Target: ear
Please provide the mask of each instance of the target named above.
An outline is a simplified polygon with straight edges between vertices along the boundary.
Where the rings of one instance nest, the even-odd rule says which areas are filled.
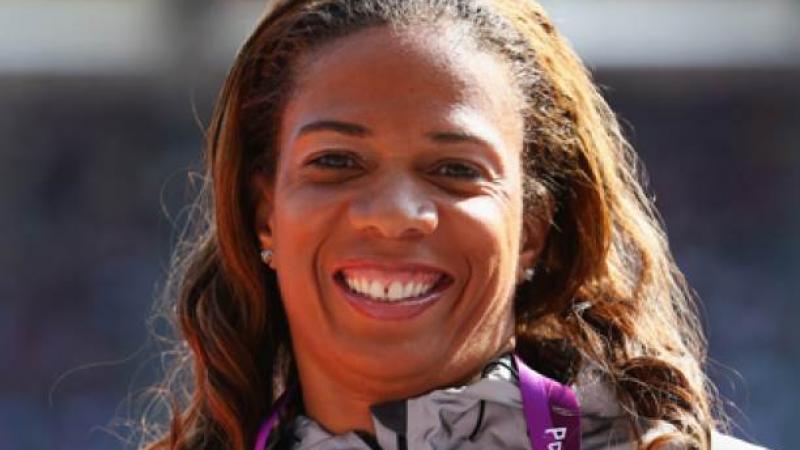
[[[254,210],[253,219],[254,221],[253,226],[260,244],[260,249],[274,249],[274,241],[272,231],[274,229],[273,224],[274,186],[272,178],[261,165],[257,165],[250,174],[249,185]]]
[[[540,213],[533,216],[523,216],[522,233],[517,280],[524,281],[524,271],[529,268],[534,268],[544,247],[548,237],[555,204],[551,195],[547,194],[538,202],[542,205]]]

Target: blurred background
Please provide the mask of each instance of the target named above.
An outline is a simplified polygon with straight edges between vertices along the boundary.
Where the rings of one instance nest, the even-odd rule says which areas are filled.
[[[262,13],[264,1],[154,0],[0,0],[0,272],[0,449],[122,449],[126,430],[118,421],[134,417],[129,399],[158,379],[159,357],[147,343],[146,321],[188,200],[187,173],[199,169],[203,124],[208,121],[214,97],[237,47]],[[800,0],[552,0],[544,2],[554,19],[591,68],[649,170],[652,191],[664,217],[676,259],[701,298],[712,361],[708,369],[728,402],[738,435],[776,449],[800,448],[800,435],[794,429],[800,400],[797,374],[800,370],[800,301],[795,284],[800,278],[800,76]]]

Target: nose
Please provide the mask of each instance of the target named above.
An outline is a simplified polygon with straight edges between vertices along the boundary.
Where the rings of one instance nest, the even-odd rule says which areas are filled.
[[[438,225],[438,213],[435,204],[422,186],[410,176],[397,174],[391,175],[387,174],[372,186],[363,190],[351,204],[348,212],[350,222],[356,229],[389,238],[405,238],[425,236],[433,232]]]

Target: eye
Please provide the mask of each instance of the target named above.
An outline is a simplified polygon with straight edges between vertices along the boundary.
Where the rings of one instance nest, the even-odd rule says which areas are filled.
[[[329,152],[321,155],[309,161],[306,165],[317,167],[323,169],[354,169],[359,167],[358,162],[354,156],[343,152]]]
[[[468,180],[475,180],[481,177],[482,175],[481,171],[470,165],[458,162],[447,162],[439,166],[434,170],[434,174],[447,177]]]

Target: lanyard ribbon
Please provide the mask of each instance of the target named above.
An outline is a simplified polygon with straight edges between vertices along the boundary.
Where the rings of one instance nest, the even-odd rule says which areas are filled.
[[[514,356],[519,372],[519,381],[524,413],[532,450],[580,450],[580,410],[576,396],[572,389],[540,374],[527,366],[517,355]]]
[[[580,450],[580,411],[576,396],[572,389],[542,375],[525,365],[523,361],[515,355],[514,357],[519,373],[519,382],[525,419],[532,450]],[[255,450],[265,450],[270,434],[278,420],[279,414],[285,407],[289,398],[289,392],[284,392],[276,402],[268,418],[262,423],[256,439]]]

